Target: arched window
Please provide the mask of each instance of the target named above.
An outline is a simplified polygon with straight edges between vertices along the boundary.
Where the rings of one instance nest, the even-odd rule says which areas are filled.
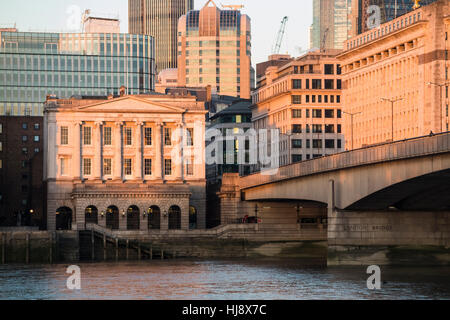
[[[190,205],[189,212],[189,229],[197,229],[197,211],[195,207],[191,206]]]
[[[98,209],[94,206],[90,206],[85,209],[85,223],[88,224],[88,223],[93,224],[98,224]]]
[[[169,230],[181,229],[181,209],[177,206],[171,206],[168,213],[169,219]]]
[[[119,228],[119,209],[115,206],[110,206],[106,211],[106,227],[113,230],[118,230]]]
[[[62,207],[57,209],[56,214],[56,230],[71,230],[72,224],[72,211],[70,208],[66,207]]]
[[[140,211],[138,207],[136,206],[130,206],[127,211],[127,230],[139,230],[140,226]]]
[[[160,208],[157,206],[151,206],[148,210],[147,214],[148,216],[148,229],[153,230],[161,229],[160,228],[160,216],[161,218],[160,212]]]

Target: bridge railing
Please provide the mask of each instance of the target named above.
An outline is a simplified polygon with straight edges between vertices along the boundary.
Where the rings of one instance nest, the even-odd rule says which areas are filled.
[[[243,189],[298,177],[331,171],[377,163],[417,157],[433,154],[445,153],[450,152],[450,132],[439,134],[402,140],[354,150],[326,156],[289,165],[280,167],[275,174],[267,175],[257,173],[247,176],[241,177],[239,181],[241,189]]]

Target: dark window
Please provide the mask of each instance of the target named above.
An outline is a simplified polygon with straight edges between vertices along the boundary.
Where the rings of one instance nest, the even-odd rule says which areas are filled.
[[[330,109],[326,109],[325,112],[325,118],[334,118],[334,110]]]
[[[342,129],[341,128],[341,124],[338,124],[337,127],[337,133],[341,133]]]
[[[299,95],[292,95],[292,104],[301,104],[301,96]]]
[[[325,74],[330,75],[330,74],[334,74],[334,65],[332,64],[325,64],[325,69],[324,67],[325,71],[324,69]]]
[[[292,133],[302,133],[302,125],[300,124],[294,124],[292,127]]]
[[[293,80],[292,81],[292,85],[293,89],[301,89],[302,81],[301,79],[295,79]]]
[[[340,148],[338,149],[342,148],[342,146],[341,139],[338,139],[337,142],[337,148]]]
[[[342,89],[342,80],[338,79],[337,82],[337,89],[340,90]]]
[[[334,89],[334,80],[330,79],[326,79],[325,82],[325,89],[331,90],[329,89]]]
[[[313,133],[322,133],[322,125],[318,124],[314,124],[312,125],[313,127]]]
[[[322,80],[320,79],[313,79],[312,82],[312,89],[320,89],[322,88],[321,83],[322,85]]]
[[[322,148],[322,140],[320,139],[313,139],[313,148]]]
[[[326,139],[325,142],[325,147],[328,148],[333,149],[335,145],[335,141],[331,139]]]
[[[302,160],[302,155],[292,155],[292,163],[294,163],[301,162]]]
[[[322,118],[322,110],[320,109],[313,109],[312,113],[312,117],[315,118]]]
[[[310,96],[308,95],[306,95],[306,103],[309,103],[310,101]]]
[[[325,133],[334,133],[334,125],[325,125]]]
[[[310,80],[308,79],[306,79],[306,85],[305,83],[306,89],[310,89],[310,85],[308,84],[310,84]]]
[[[302,114],[302,110],[300,109],[293,109],[292,112],[292,118],[301,118]]]
[[[337,118],[341,118],[342,116],[342,112],[339,108],[337,111]]]
[[[302,148],[302,140],[300,139],[293,139],[292,142],[292,148]]]

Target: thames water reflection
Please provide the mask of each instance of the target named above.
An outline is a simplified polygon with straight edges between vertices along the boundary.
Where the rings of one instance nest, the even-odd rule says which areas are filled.
[[[382,267],[382,289],[377,291],[368,290],[366,286],[366,267],[346,267],[332,268],[308,266],[296,261],[148,261],[136,262],[80,264],[82,289],[76,292],[66,289],[66,281],[69,275],[65,273],[68,264],[23,266],[13,265],[0,266],[0,299],[160,299],[164,300],[181,299],[238,299],[249,300],[280,299],[284,300],[317,299],[450,299],[450,267],[422,268]]]

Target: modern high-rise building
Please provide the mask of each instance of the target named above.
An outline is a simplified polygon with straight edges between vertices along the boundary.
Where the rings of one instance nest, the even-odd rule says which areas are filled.
[[[110,33],[40,33],[0,31],[0,115],[20,115],[43,116],[43,104],[47,95],[54,95],[61,98],[67,98],[73,95],[96,96],[112,94],[119,94],[120,86],[125,86],[129,94],[147,93],[154,90],[155,86],[154,53],[154,41],[151,36]]]
[[[315,48],[323,50],[330,49],[343,49],[343,41],[347,40],[352,27],[350,18],[351,14],[352,0],[313,0],[313,23],[310,29],[310,48]]]
[[[238,10],[221,10],[210,0],[205,5],[201,10],[191,11],[180,18],[178,26],[178,84],[182,86],[203,86],[210,85],[217,94],[233,96],[249,99],[250,95],[252,78],[251,57],[251,31],[250,18]]]
[[[168,68],[177,68],[177,33],[178,19],[183,15],[194,8],[194,0],[129,0],[129,34],[144,34],[153,36],[155,40],[155,46],[156,68],[158,72]]]
[[[351,19],[353,28],[352,29],[352,37],[370,30],[370,26],[367,22],[375,12],[370,10],[369,6],[375,5],[380,8],[380,23],[382,24],[390,21],[413,10],[413,7],[416,1],[414,0],[352,0],[352,15]],[[424,6],[436,1],[437,0],[421,0],[420,5]]]
[[[411,138],[436,133],[448,131],[450,122],[448,106],[450,102],[448,91],[450,83],[448,49],[450,45],[450,0],[439,0],[434,3],[408,13],[382,25],[377,29],[368,31],[347,41],[344,50],[337,58],[341,61],[343,77],[343,89],[344,132],[347,142],[357,148],[375,144]]]

